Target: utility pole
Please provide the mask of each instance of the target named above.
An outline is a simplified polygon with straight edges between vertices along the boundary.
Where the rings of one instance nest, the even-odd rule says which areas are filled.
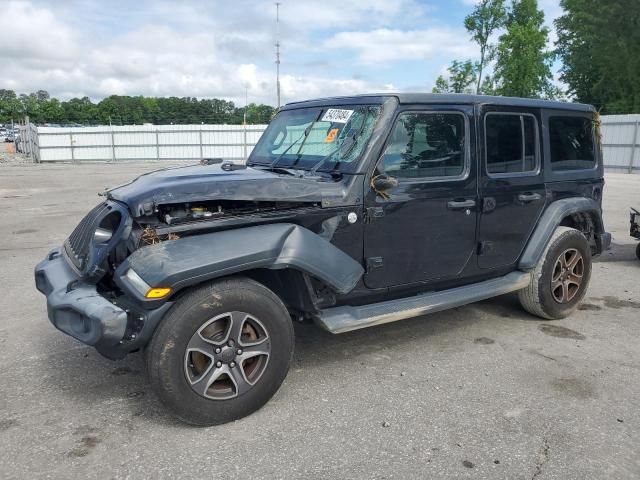
[[[249,85],[247,84],[245,84],[245,104],[243,118],[243,122],[246,126],[247,122],[247,117],[248,97],[248,91]]]
[[[280,51],[279,28],[279,9],[282,2],[276,2],[276,41],[275,45],[276,49],[276,74],[277,102],[277,108],[279,109],[281,105],[281,98],[280,75]]]
[[[245,104],[243,118],[243,151],[244,161],[246,162],[248,158],[247,137],[247,118],[248,96],[248,91],[249,85],[245,83]]]

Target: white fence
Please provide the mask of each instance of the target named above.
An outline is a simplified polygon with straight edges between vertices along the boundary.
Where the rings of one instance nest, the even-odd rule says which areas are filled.
[[[603,153],[605,168],[614,171],[627,172],[629,173],[640,172],[640,115],[614,115],[602,116],[602,133]]]
[[[245,161],[267,125],[163,125],[83,127],[64,128],[52,127],[37,127],[29,125],[21,128],[21,139],[20,150],[30,155],[34,162],[91,162],[145,160],[195,160],[203,158],[222,158],[233,161]]]
[[[267,125],[166,125],[82,127],[73,128],[39,127],[30,125],[21,127],[21,151],[30,155],[34,162],[61,162],[151,160],[192,160],[217,157],[239,162],[245,160],[259,139]],[[606,169],[631,173],[640,172],[640,115],[602,115],[603,154]]]

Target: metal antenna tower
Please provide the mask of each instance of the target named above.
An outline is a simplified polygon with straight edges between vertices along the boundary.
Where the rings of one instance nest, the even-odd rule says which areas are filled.
[[[276,2],[276,41],[275,45],[276,49],[276,77],[277,99],[277,108],[279,109],[281,105],[281,98],[280,75],[280,50],[279,27],[279,9],[282,2]]]

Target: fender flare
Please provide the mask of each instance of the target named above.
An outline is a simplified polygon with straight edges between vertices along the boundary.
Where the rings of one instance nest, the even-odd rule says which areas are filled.
[[[605,233],[601,213],[601,207],[595,200],[584,197],[572,197],[555,201],[546,208],[540,219],[525,248],[518,264],[518,268],[525,271],[532,270],[538,263],[553,233],[565,217],[578,213],[590,213],[594,221],[594,227],[599,250],[607,249],[610,241],[610,235]]]
[[[294,224],[277,223],[191,236],[140,248],[132,253],[116,270],[116,283],[134,298],[152,308],[163,302],[146,300],[129,282],[125,275],[130,267],[151,287],[170,287],[174,292],[203,281],[258,268],[275,269],[293,268],[314,276],[340,293],[347,293],[355,287],[364,272],[362,265],[325,239],[305,228]]]

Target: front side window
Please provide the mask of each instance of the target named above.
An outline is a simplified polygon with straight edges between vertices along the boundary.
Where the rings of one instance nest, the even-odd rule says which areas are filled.
[[[595,154],[593,126],[590,118],[574,116],[563,117],[554,116],[549,119],[550,145],[551,154],[550,158],[552,171],[558,171],[584,169],[592,169],[595,165]]]
[[[538,145],[537,125],[535,117],[527,115],[491,113],[486,115],[485,124],[486,169],[489,175],[504,175],[533,172],[537,171],[538,165],[537,143]]]
[[[399,116],[393,129],[391,137],[383,156],[382,167],[385,174],[399,178],[420,178],[431,179],[443,177],[460,177],[464,175],[466,162],[466,146],[465,117],[459,113],[423,113],[407,112]]]

